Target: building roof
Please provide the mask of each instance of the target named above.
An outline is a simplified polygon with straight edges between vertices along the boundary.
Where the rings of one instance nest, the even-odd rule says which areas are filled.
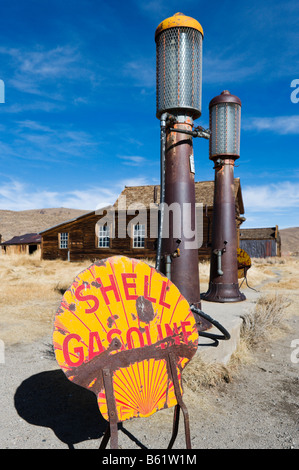
[[[95,214],[96,211],[92,211],[83,214],[77,217],[60,223],[46,229],[38,233],[41,234],[42,234],[51,230],[62,225],[77,221],[78,220],[85,217],[89,215]]]
[[[120,207],[125,210],[130,206],[135,205],[141,204],[147,208],[150,208],[150,204],[159,204],[160,200],[160,185],[149,185],[145,186],[126,186],[114,204],[115,209]],[[212,207],[214,199],[214,181],[204,181],[202,182],[195,182],[195,195],[196,203],[200,203],[207,206]],[[234,181],[236,201],[239,207],[240,214],[244,214],[244,207],[241,190],[240,179],[235,177]]]
[[[275,227],[265,228],[250,228],[246,229],[244,228],[240,229],[239,236],[240,234],[240,240],[254,240],[277,239],[279,235],[278,232],[278,228],[276,225]]]
[[[154,204],[158,205],[160,201],[160,185],[147,185],[145,186],[126,186],[112,206],[107,206],[103,208],[83,214],[78,217],[58,224],[40,232],[40,234],[43,234],[64,225],[73,223],[77,221],[97,214],[101,215],[105,210],[107,211],[112,208],[119,211],[122,210],[132,209],[138,209],[138,206],[149,208]],[[202,203],[204,206],[213,207],[214,193],[214,181],[206,181],[202,182],[195,182],[195,195],[196,203]],[[240,178],[235,178],[234,182],[236,203],[240,214],[244,214],[244,208],[240,182]]]
[[[1,244],[2,246],[7,245],[14,245],[33,244],[37,244],[41,243],[41,235],[36,233],[28,233],[30,234],[25,234],[20,236],[16,236],[9,240],[2,243]]]

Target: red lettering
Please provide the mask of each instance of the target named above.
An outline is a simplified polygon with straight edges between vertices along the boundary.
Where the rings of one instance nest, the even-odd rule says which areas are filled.
[[[77,334],[68,334],[70,335],[66,336],[63,342],[63,352],[65,360],[68,366],[74,367],[78,367],[79,366],[83,363],[84,359],[84,354],[83,347],[75,347],[74,349],[74,353],[78,355],[78,359],[75,363],[71,360],[70,355],[68,348],[69,342],[73,339],[77,340],[79,342],[81,341],[81,337]]]
[[[107,334],[107,339],[110,345],[110,342],[111,344],[113,337],[112,339],[112,334],[116,334],[120,336],[120,338],[122,345],[121,350],[124,350],[125,348],[123,341],[121,337],[122,331],[119,329],[111,329]]]
[[[91,332],[89,336],[89,355],[88,360],[90,361],[94,357],[98,355],[104,351],[101,340],[99,336],[99,334],[96,330],[96,332]],[[95,351],[94,348],[94,339],[96,340],[98,348],[98,351]]]
[[[121,275],[123,283],[125,294],[127,300],[135,300],[139,297],[135,294],[131,294],[129,293],[129,289],[132,288],[136,289],[136,285],[134,281],[133,283],[128,283],[127,280],[129,278],[136,279],[137,275],[136,273],[122,273]]]
[[[179,334],[178,330],[177,325],[176,323],[173,324],[174,328],[173,330],[172,330],[169,324],[165,324],[166,335],[169,336],[174,337],[175,341],[175,344],[180,345],[180,341]]]
[[[189,337],[192,333],[191,331],[187,332],[185,327],[191,324],[190,321],[186,321],[188,322],[181,322],[182,331],[183,331],[184,342],[187,344],[188,344],[188,335]]]
[[[85,290],[85,284],[81,284],[83,285],[78,286],[75,292],[75,296],[77,300],[82,301],[87,301],[85,302],[92,301],[94,302],[94,306],[89,308],[87,308],[85,309],[85,313],[88,314],[95,312],[99,307],[99,302],[98,298],[94,295],[88,294],[89,295],[84,295],[80,293],[82,292],[80,291]]]
[[[148,292],[149,288],[149,277],[146,275],[145,274],[144,281],[144,298],[154,303],[156,302],[156,299],[152,297],[150,297]]]
[[[159,304],[167,308],[169,308],[171,307],[170,304],[166,303],[165,300],[167,284],[167,282],[163,282],[162,285],[161,293],[160,295]]]
[[[150,328],[149,325],[146,325],[145,327],[145,331],[147,340],[147,344],[150,345],[152,344],[150,333],[149,328]]]
[[[121,300],[120,299],[115,281],[114,276],[111,274],[109,277],[111,284],[106,286],[103,286],[103,284],[100,278],[97,278],[97,281],[100,285],[100,289],[104,299],[104,300],[107,306],[108,305],[110,304],[110,301],[107,295],[107,292],[112,291],[113,291],[116,301],[118,302]]]
[[[158,335],[158,339],[161,341],[163,340],[163,336],[161,326],[160,324],[157,324]],[[166,346],[165,343],[161,343],[161,349],[165,349]]]
[[[140,347],[144,347],[144,341],[143,336],[140,330],[136,327],[132,327],[128,329],[126,337],[127,342],[128,346],[128,349],[133,349],[134,345],[132,338],[132,333],[135,332],[138,334],[140,345]]]

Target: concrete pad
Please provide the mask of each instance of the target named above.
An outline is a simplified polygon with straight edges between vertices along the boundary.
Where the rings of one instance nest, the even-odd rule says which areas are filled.
[[[223,326],[229,333],[231,337],[229,340],[219,340],[217,347],[213,340],[199,336],[199,345],[198,350],[193,360],[196,360],[196,356],[200,355],[201,359],[208,363],[218,362],[217,363],[227,364],[231,356],[237,348],[240,338],[240,330],[242,323],[241,315],[247,312],[251,312],[254,308],[256,302],[259,296],[259,293],[249,289],[244,289],[244,293],[246,296],[246,300],[239,302],[225,303],[209,302],[202,300],[201,303],[202,311],[211,317]],[[214,326],[207,332],[219,335],[223,334]]]

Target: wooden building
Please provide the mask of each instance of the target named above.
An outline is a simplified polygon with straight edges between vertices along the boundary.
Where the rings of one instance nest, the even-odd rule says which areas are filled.
[[[251,258],[261,258],[277,256],[281,256],[281,240],[277,224],[275,227],[267,228],[247,228],[249,229],[242,228],[239,234],[240,248],[246,251]]]
[[[41,235],[36,233],[25,234],[20,236],[16,236],[9,240],[0,244],[1,248],[2,254],[32,254],[37,251],[41,251]]]
[[[146,186],[125,187],[113,206],[109,206],[99,210],[90,212],[74,219],[65,222],[41,232],[42,240],[42,259],[60,259],[74,261],[85,259],[101,259],[119,254],[135,258],[156,258],[156,244],[158,220],[158,208],[160,197],[160,186],[150,185]],[[202,229],[202,243],[199,249],[199,259],[209,258],[212,230],[212,223],[214,188],[214,181],[195,182],[196,200],[202,211]],[[235,183],[236,211],[236,224],[238,228],[245,219],[241,216],[244,212],[240,181],[237,177]]]

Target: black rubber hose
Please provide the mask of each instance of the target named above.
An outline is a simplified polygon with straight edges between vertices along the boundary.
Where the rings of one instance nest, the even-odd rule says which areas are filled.
[[[200,336],[215,340],[218,345],[218,340],[229,340],[231,336],[230,335],[228,331],[218,322],[205,313],[201,310],[197,308],[193,305],[190,306],[192,312],[196,313],[197,314],[208,321],[219,330],[219,331],[224,334],[220,335],[219,335],[211,333],[204,331],[199,331],[198,334]]]
[[[164,214],[165,192],[165,158],[166,136],[166,123],[167,115],[166,113],[161,116],[160,135],[160,151],[161,155],[160,157],[161,161],[160,162],[160,176],[161,180],[160,185],[160,204],[158,216],[158,235],[157,246],[156,261],[155,268],[160,271],[161,267],[162,240],[163,230]]]

